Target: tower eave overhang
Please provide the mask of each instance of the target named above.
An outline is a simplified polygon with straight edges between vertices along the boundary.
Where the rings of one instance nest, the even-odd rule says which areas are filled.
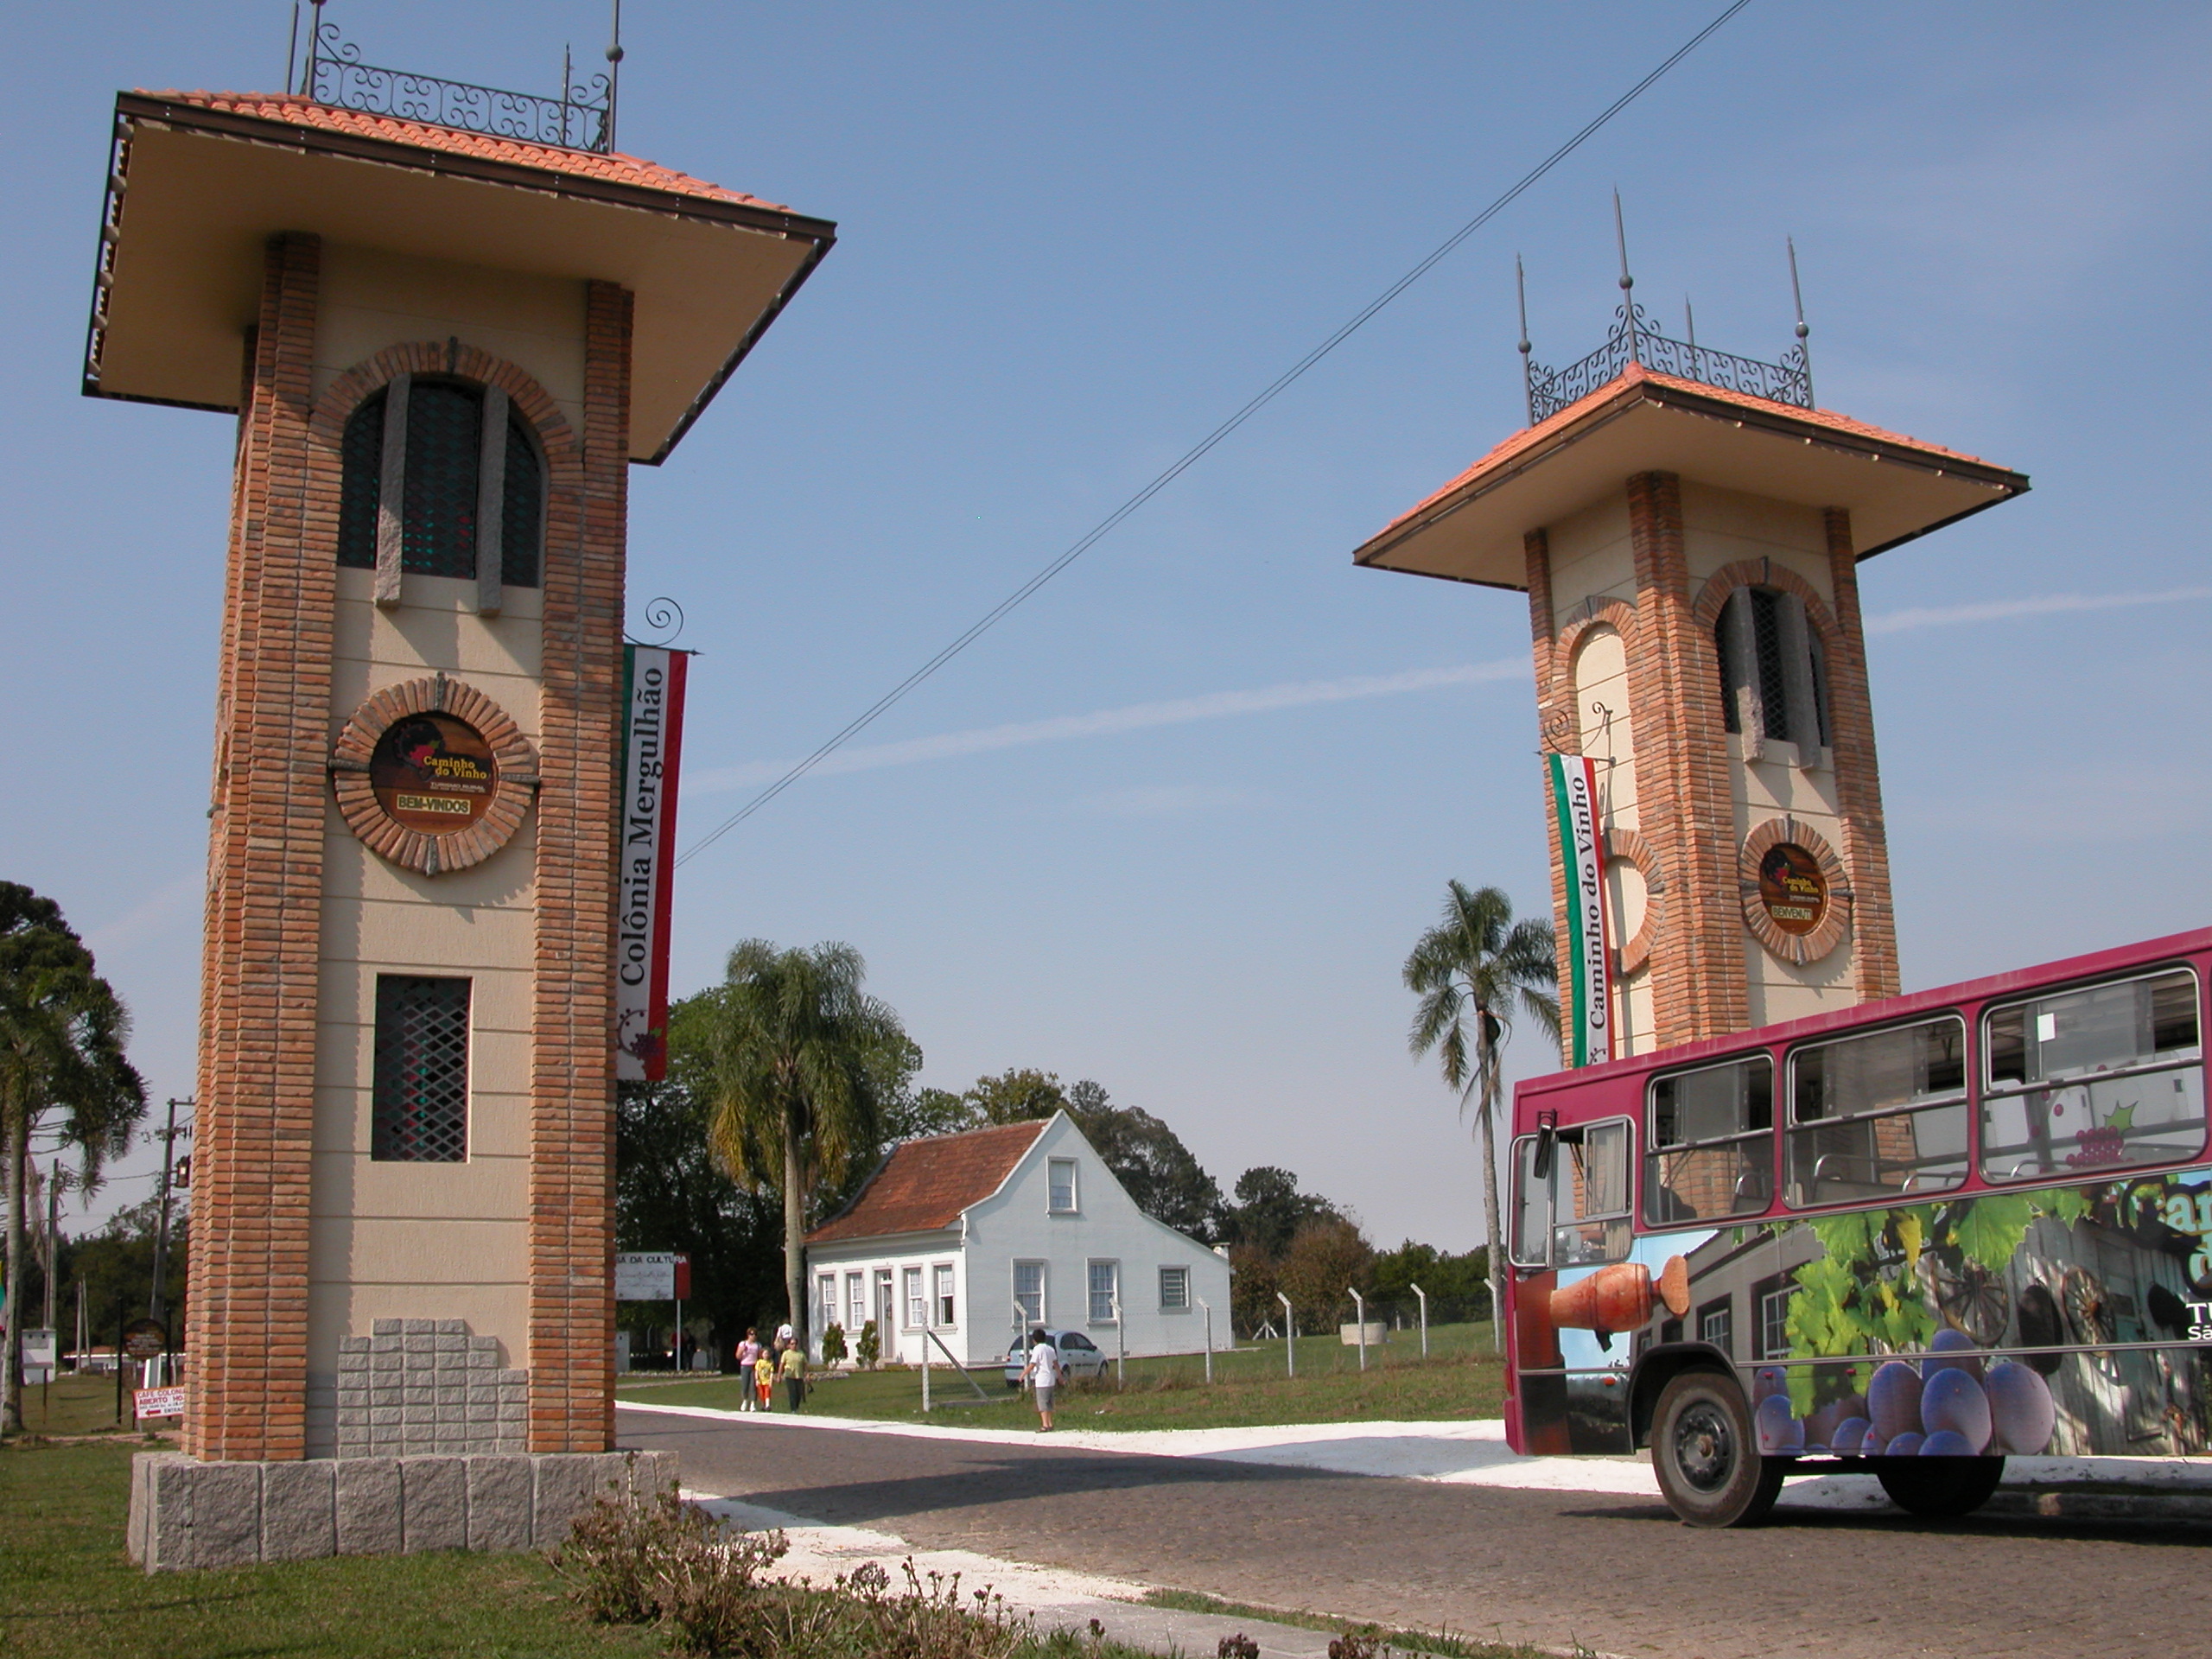
[[[334,108],[304,99],[241,94],[122,92],[117,100],[118,163],[111,170],[83,386],[86,395],[228,411],[238,407],[242,340],[257,316],[266,239],[282,232],[316,233],[329,242],[467,265],[622,285],[635,296],[629,456],[652,464],[664,460],[835,242],[835,225],[626,156],[567,150]]]
[[[1812,507],[1847,509],[1861,559],[2028,491],[2026,475],[1824,410],[1808,410],[1658,374],[1633,365],[1621,377],[1548,419],[1506,440],[1465,473],[1358,548],[1356,564],[1524,591],[1524,537],[1620,490],[1629,476],[1667,471],[1706,485]]]

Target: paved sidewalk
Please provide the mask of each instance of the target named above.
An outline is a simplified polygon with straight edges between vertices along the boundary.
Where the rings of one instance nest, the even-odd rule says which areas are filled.
[[[1195,1459],[1311,1471],[1518,1490],[1656,1497],[1659,1491],[1647,1457],[1527,1458],[1507,1446],[1502,1420],[1339,1423],[1188,1430],[1031,1432],[808,1414],[754,1414],[623,1400],[620,1409],[747,1425],[756,1431],[803,1430]],[[2212,1514],[2212,1459],[2178,1459],[2014,1458],[2009,1460],[1999,1510],[2073,1516],[2126,1512],[2199,1516]],[[1872,1475],[1817,1475],[1794,1478],[1783,1488],[1783,1505],[1810,1509],[1879,1511],[1888,1502]]]

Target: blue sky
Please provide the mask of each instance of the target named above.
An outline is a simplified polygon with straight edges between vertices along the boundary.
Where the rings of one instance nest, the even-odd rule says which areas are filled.
[[[1790,338],[1783,235],[1797,238],[1822,404],[2031,474],[2031,495],[1863,569],[1905,980],[1910,988],[2205,922],[2204,880],[2181,853],[2212,827],[2203,397],[2212,18],[2199,6],[1754,3],[1662,84],[1236,435],[824,768],[683,868],[675,983],[705,984],[737,938],[852,941],[948,1088],[1014,1065],[1088,1077],[1169,1121],[1220,1179],[1274,1162],[1358,1211],[1375,1235],[1466,1248],[1481,1235],[1478,1169],[1448,1093],[1405,1052],[1401,961],[1453,876],[1547,904],[1524,607],[1514,596],[1351,569],[1351,549],[1520,423],[1511,260],[1525,256],[1537,353],[1558,363],[1597,345],[1615,296],[1609,190],[1623,191],[1639,298],[1667,321],[1692,296],[1702,343],[1772,357]],[[693,665],[686,845],[937,650],[1396,277],[1719,10],[1719,4],[753,8],[632,0],[626,15],[623,148],[840,222],[839,246],[665,467],[632,471],[632,594],[681,601]],[[289,5],[10,7],[25,78],[7,194],[0,469],[7,524],[0,677],[19,738],[0,812],[0,872],[58,898],[138,1014],[135,1052],[158,1095],[190,1091],[200,880],[231,426],[221,416],[81,400],[75,393],[111,97],[118,86],[276,86]],[[603,44],[603,9],[579,1],[335,3],[327,11],[372,60],[523,88],[557,86],[560,48]],[[142,1154],[93,1202],[99,1211],[149,1191]],[[1549,1066],[1529,1032],[1516,1066]]]

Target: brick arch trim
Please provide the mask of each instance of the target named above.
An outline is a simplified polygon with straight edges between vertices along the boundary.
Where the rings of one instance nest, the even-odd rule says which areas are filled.
[[[584,457],[576,434],[542,384],[521,367],[473,346],[450,340],[404,343],[385,347],[338,376],[315,401],[309,422],[308,467],[310,495],[326,507],[327,532],[334,557],[339,502],[342,487],[342,444],[346,423],[358,407],[402,373],[450,376],[505,390],[512,407],[531,425],[547,463],[548,525],[580,517]],[[554,537],[549,533],[543,552],[549,562],[555,553]]]
[[[1627,654],[1632,660],[1639,648],[1639,619],[1635,606],[1616,596],[1582,608],[1583,613],[1558,631],[1554,641],[1550,681],[1544,703],[1549,715],[1545,734],[1549,749],[1566,753],[1580,753],[1580,715],[1575,709],[1575,659],[1580,648],[1599,628],[1610,628],[1622,637]],[[1561,721],[1559,712],[1565,711],[1567,718]]]
[[[1791,593],[1804,602],[1808,622],[1821,636],[1822,645],[1831,664],[1840,660],[1842,636],[1831,607],[1808,582],[1796,572],[1766,559],[1734,561],[1716,570],[1704,583],[1692,613],[1700,630],[1709,639],[1731,594],[1738,588],[1764,587]]]
[[[1605,856],[1608,861],[1623,861],[1635,868],[1644,881],[1646,903],[1639,927],[1629,939],[1616,947],[1618,973],[1624,977],[1648,965],[1665,891],[1663,868],[1656,849],[1635,830],[1616,829],[1605,832]]]
[[[1739,848],[1738,873],[1742,912],[1747,929],[1770,954],[1798,967],[1823,959],[1841,944],[1850,929],[1855,900],[1847,871],[1833,847],[1811,826],[1787,814],[1764,821],[1751,830]],[[1770,849],[1784,842],[1797,844],[1813,855],[1828,887],[1828,906],[1821,921],[1809,933],[1789,934],[1773,922],[1760,901],[1758,876],[1761,860]]]

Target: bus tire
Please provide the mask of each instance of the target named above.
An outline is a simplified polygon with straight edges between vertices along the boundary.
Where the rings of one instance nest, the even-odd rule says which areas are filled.
[[[1758,1453],[1752,1420],[1742,1392],[1732,1378],[1710,1370],[1693,1370],[1673,1378],[1662,1391],[1655,1414],[1651,1442],[1654,1471],[1664,1497],[1679,1519],[1691,1526],[1718,1528],[1757,1524],[1771,1510],[1789,1466],[1786,1459],[1762,1458]]]
[[[1876,1458],[1869,1460],[1885,1494],[1897,1507],[1921,1519],[1949,1519],[1961,1517],[1980,1508],[1994,1492],[2001,1479],[2006,1462],[2003,1456],[1987,1457],[1923,1458],[1917,1457]]]

